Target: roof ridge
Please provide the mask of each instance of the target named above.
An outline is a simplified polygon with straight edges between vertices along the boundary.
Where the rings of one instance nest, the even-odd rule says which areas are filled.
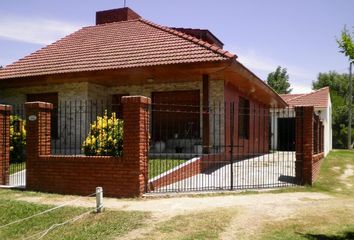
[[[157,24],[145,19],[141,18],[137,20],[142,22],[151,26],[167,32],[195,43],[203,47],[223,56],[231,59],[232,58],[237,58],[237,55],[229,52],[219,47],[210,44],[204,41],[192,36],[182,32],[173,29],[168,27]]]
[[[302,97],[308,96],[319,92],[324,90],[329,87],[327,86],[322,88],[321,88],[309,93],[303,95]]]
[[[117,24],[129,23],[130,22],[140,21],[141,18],[137,18],[139,19],[134,19],[123,21],[110,22],[101,24],[95,25],[86,26],[82,27],[82,29],[93,28],[97,27],[110,25]]]

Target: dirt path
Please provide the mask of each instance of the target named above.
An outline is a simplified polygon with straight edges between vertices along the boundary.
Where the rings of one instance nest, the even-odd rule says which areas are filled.
[[[205,197],[182,197],[151,199],[129,200],[123,200],[108,198],[104,198],[104,206],[111,210],[136,211],[146,211],[151,213],[152,217],[146,223],[144,227],[135,230],[122,237],[121,239],[136,239],[143,236],[153,230],[156,225],[177,215],[188,214],[195,212],[211,210],[218,208],[234,208],[238,209],[239,214],[231,221],[230,225],[221,236],[221,239],[235,239],[235,235],[247,236],[249,238],[256,235],[257,231],[268,219],[279,220],[288,218],[309,207],[323,206],[325,204],[331,204],[335,205],[338,200],[328,195],[320,193],[298,192],[300,193],[289,193],[273,194],[269,193],[248,195],[211,196]],[[56,198],[34,197],[22,197],[16,199],[30,202],[59,205],[76,198],[71,196],[65,196]],[[72,206],[95,207],[95,199],[81,197],[78,201],[72,202]]]
[[[346,180],[348,179],[348,178],[354,175],[354,169],[353,165],[346,165],[346,167],[343,174],[339,177],[339,178],[343,184],[344,185],[348,187],[352,187],[352,184]]]
[[[187,197],[165,198],[151,199],[129,200],[124,200],[109,198],[104,198],[104,206],[109,209],[113,210],[134,211],[147,211],[158,217],[169,217],[177,215],[190,213],[196,211],[210,210],[213,208],[228,207],[251,208],[268,206],[273,212],[277,212],[277,209],[287,203],[287,205],[300,205],[310,201],[314,201],[331,199],[332,197],[326,194],[318,193],[298,192],[300,193],[287,193],[275,194],[267,193],[263,194],[245,195],[214,196],[202,197]],[[45,204],[59,205],[77,198],[72,196],[65,196],[56,198],[34,197],[21,197],[16,199],[31,202]],[[93,207],[95,206],[95,199],[82,197],[77,201],[71,203],[72,206]]]

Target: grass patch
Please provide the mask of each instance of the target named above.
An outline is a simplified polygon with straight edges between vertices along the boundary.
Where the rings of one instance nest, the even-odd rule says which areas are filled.
[[[340,179],[340,177],[344,172],[347,168],[348,165],[352,165],[354,168],[354,151],[344,150],[334,150],[325,158],[321,167],[321,171],[318,179],[312,187],[312,191],[320,191],[329,193],[350,195],[354,194],[354,187],[348,187],[346,184],[350,184],[354,186],[354,176],[348,177],[345,182]]]
[[[331,209],[313,209],[287,220],[269,222],[263,227],[263,231],[258,237],[258,239],[281,239],[298,240],[309,239],[313,240],[348,239],[354,239],[354,212],[341,206]]]
[[[188,160],[180,159],[149,159],[149,179],[150,179],[159,175],[177,166],[186,162]]]
[[[55,229],[48,234],[44,239],[113,239],[141,226],[147,214],[139,212],[123,212],[107,211],[101,214],[90,214],[76,222]],[[25,238],[45,230],[54,224],[63,222],[89,210],[85,208],[64,207],[40,216],[35,217],[29,220],[0,229],[0,239],[18,239]],[[26,217],[53,207],[54,206],[29,203],[20,201],[0,199],[0,226],[13,221]]]
[[[229,224],[232,218],[235,214],[235,210],[231,209],[218,209],[213,211],[207,212],[203,212],[186,215],[178,215],[167,221],[163,222],[159,225],[148,235],[142,239],[165,239],[186,240],[219,239],[219,236],[225,229]]]
[[[10,166],[10,174],[13,174],[21,171],[25,169],[26,169],[26,162],[21,162],[23,163],[11,163]]]

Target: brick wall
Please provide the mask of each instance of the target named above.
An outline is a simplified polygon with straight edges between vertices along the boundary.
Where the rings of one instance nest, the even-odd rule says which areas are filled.
[[[295,107],[296,117],[296,161],[295,165],[296,179],[297,183],[303,185],[307,184],[312,185],[316,181],[324,155],[323,148],[319,147],[323,145],[323,138],[321,136],[323,129],[317,116],[314,115],[314,106],[302,106],[300,107]]]
[[[9,169],[10,147],[10,138],[9,133],[10,127],[10,114],[12,110],[12,107],[7,105],[0,105],[0,185],[5,185],[9,184]]]
[[[147,189],[147,183],[148,179],[147,172],[148,130],[148,115],[147,108],[150,103],[150,98],[132,96],[123,98],[123,109],[125,118],[124,125],[124,148],[122,157],[75,156],[52,156],[50,144],[50,113],[52,108],[52,104],[37,102],[25,103],[27,119],[31,116],[36,116],[36,119],[27,123],[27,161],[26,188],[30,190],[50,192],[64,194],[72,194],[87,195],[94,192],[96,186],[103,186],[105,196],[118,197],[133,197],[142,195]]]

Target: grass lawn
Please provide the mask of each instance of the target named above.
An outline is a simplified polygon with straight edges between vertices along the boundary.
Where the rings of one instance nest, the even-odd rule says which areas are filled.
[[[160,239],[193,240],[214,239],[219,239],[220,235],[223,231],[228,225],[231,220],[237,213],[235,210],[225,209],[219,209],[211,211],[177,216],[160,224],[152,230],[149,234],[145,235],[142,239],[147,239],[151,240]]]
[[[354,168],[354,151],[342,150],[334,150],[327,156],[322,165],[320,175],[318,179],[312,187],[308,187],[304,190],[310,191],[327,193],[333,196],[334,204],[318,208],[310,208],[305,212],[301,212],[296,216],[286,220],[280,221],[271,221],[267,222],[259,236],[259,239],[291,239],[289,240],[311,239],[315,240],[354,239],[354,174],[345,174],[349,169]]]
[[[181,164],[186,162],[188,160],[178,159],[149,159],[149,179],[150,179],[161,174],[162,173],[175,167]]]
[[[20,171],[24,170],[26,167],[26,162],[21,162],[23,163],[11,163],[10,166],[10,174],[13,174]]]
[[[50,232],[42,239],[113,239],[126,233],[142,226],[144,221],[148,214],[140,212],[105,211],[101,214],[92,213],[73,223],[59,227]],[[0,239],[24,239],[34,234],[42,232],[54,224],[63,222],[89,210],[90,209],[84,208],[65,207],[40,216],[35,217],[29,220],[0,229]],[[26,217],[53,207],[53,206],[29,203],[15,200],[7,200],[0,198],[0,226],[13,221]],[[32,239],[38,239],[38,236]]]
[[[260,226],[253,228],[251,238],[248,234],[248,226],[244,236],[240,231],[242,225],[253,226],[253,222],[244,221],[244,209],[235,207],[209,209],[205,211],[187,212],[182,215],[175,215],[152,226],[152,230],[139,235],[138,239],[220,239],[224,231],[230,230],[230,223],[235,231],[235,239],[279,239],[301,240],[310,239],[315,240],[354,239],[354,151],[336,150],[329,154],[322,164],[320,176],[315,184],[311,187],[274,190],[274,198],[278,197],[275,193],[303,191],[327,193],[331,198],[315,200],[300,199],[301,205],[295,212],[281,217],[273,216],[264,216]],[[114,239],[136,229],[140,230],[149,225],[153,218],[147,213],[132,211],[107,211],[102,214],[91,214],[76,222],[53,230],[45,239]],[[5,229],[0,229],[0,239],[14,239],[23,238],[44,230],[53,224],[61,222],[88,210],[84,208],[77,208],[67,207],[57,211]],[[22,218],[51,207],[47,205],[35,204],[9,199],[26,196],[41,196],[45,193],[24,192],[9,190],[0,190],[0,225]],[[170,159],[166,160],[149,160],[150,178],[166,171],[185,162],[186,160]],[[285,206],[272,205],[274,212]],[[259,214],[255,211],[254,218],[260,218]],[[61,196],[46,194],[50,197],[56,197]]]

